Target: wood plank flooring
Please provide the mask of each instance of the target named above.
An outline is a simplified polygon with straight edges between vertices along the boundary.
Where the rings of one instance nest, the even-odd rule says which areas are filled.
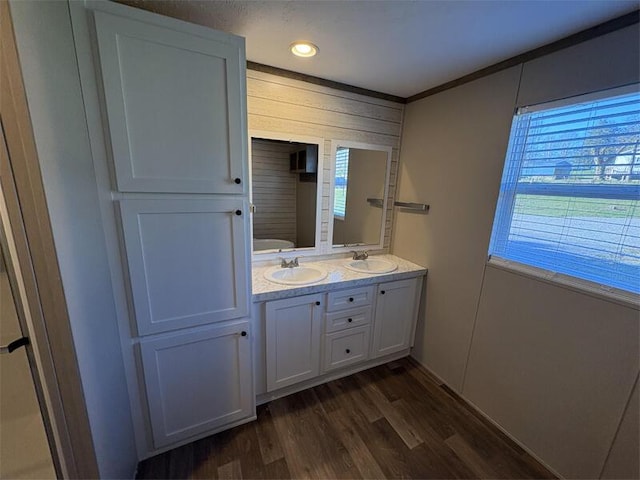
[[[325,479],[352,478],[380,479],[385,478],[555,478],[550,472],[481,416],[447,387],[439,382],[413,361],[407,358],[303,391],[258,407],[258,420],[195,442],[141,462],[137,478],[146,479],[156,478],[263,479],[313,478]]]

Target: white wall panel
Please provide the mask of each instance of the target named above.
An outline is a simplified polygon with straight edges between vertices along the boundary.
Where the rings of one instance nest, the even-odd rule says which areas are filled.
[[[426,314],[419,324],[413,355],[459,392],[462,387],[465,364],[470,342],[504,159],[520,69],[515,68],[407,105],[400,172],[400,196],[404,201],[429,203],[431,207],[427,216],[397,211],[394,235],[393,253],[429,268],[429,278],[426,284]]]
[[[622,418],[621,423],[603,470],[601,478],[612,479],[636,479],[640,478],[640,456],[639,452],[640,438],[640,402],[638,381],[636,381],[635,387],[628,403],[626,411]]]
[[[622,86],[637,82],[640,69],[640,24],[634,25],[525,63],[517,102],[517,106],[525,106]]]
[[[640,79],[637,25],[537,59],[523,65],[519,97],[516,101],[520,75],[517,66],[406,105],[398,195],[404,200],[430,202],[431,210],[424,218],[397,213],[392,253],[429,267],[426,298],[413,355],[560,474],[569,477],[592,478],[599,477],[627,402],[633,409],[628,409],[611,453],[604,476],[612,476],[633,470],[638,450],[638,436],[624,427],[637,418],[638,405],[628,401],[638,372],[639,312],[635,309],[485,265],[488,245],[513,112],[516,104],[531,104],[630,83]]]
[[[621,418],[638,371],[640,327],[637,310],[497,268],[488,265],[469,358],[463,395],[516,437],[563,476],[570,478],[598,478]]]

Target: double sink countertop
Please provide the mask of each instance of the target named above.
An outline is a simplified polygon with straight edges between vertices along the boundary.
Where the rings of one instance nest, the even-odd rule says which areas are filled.
[[[252,284],[253,294],[252,299],[254,303],[270,300],[293,297],[297,296],[347,288],[375,284],[382,282],[400,280],[424,275],[428,272],[426,268],[390,254],[372,255],[371,259],[381,259],[397,264],[397,269],[391,272],[375,274],[367,273],[361,273],[347,269],[344,265],[349,262],[349,258],[337,258],[311,261],[307,262],[304,259],[300,261],[300,266],[308,265],[317,265],[327,271],[328,275],[318,282],[306,285],[288,285],[275,283],[266,279],[264,273],[268,270],[273,268],[273,264],[260,266],[252,266]]]

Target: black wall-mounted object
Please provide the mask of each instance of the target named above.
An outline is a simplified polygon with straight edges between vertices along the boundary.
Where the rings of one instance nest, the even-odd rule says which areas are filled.
[[[290,173],[317,173],[318,159],[318,145],[308,145],[303,149],[290,153]]]
[[[28,337],[22,337],[17,339],[5,346],[0,346],[0,353],[3,354],[7,353],[11,353],[21,347],[29,345],[30,341]]]

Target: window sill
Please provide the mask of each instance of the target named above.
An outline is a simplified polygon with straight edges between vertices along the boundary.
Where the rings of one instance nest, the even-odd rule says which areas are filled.
[[[519,274],[538,280],[602,299],[636,309],[640,309],[640,295],[630,292],[606,286],[586,280],[580,279],[570,276],[508,260],[495,256],[491,256],[487,262],[488,265]]]

